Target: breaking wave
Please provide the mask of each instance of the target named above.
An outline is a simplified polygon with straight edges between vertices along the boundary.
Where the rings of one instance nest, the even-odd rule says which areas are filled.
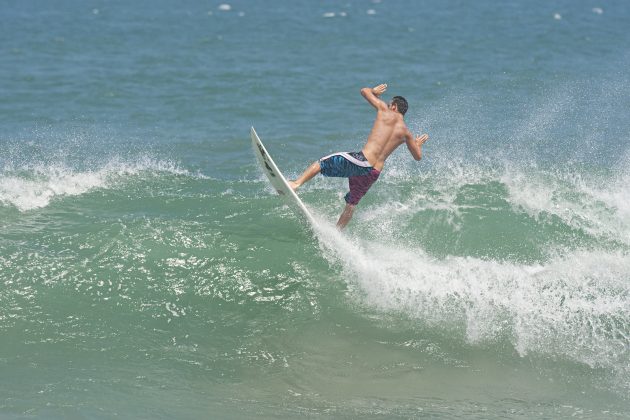
[[[612,173],[598,174],[572,168],[547,170],[536,167],[497,165],[491,167],[458,165],[456,161],[447,166],[433,167],[413,180],[403,168],[394,166],[389,173],[387,184],[370,192],[378,197],[358,210],[350,234],[341,234],[324,221],[316,227],[320,247],[331,264],[340,268],[347,282],[352,299],[380,311],[397,313],[416,320],[419,324],[454,334],[470,344],[479,345],[508,341],[520,355],[535,354],[562,358],[597,368],[612,370],[624,389],[630,388],[630,369],[627,364],[630,353],[630,227],[628,223],[630,195],[628,172],[622,168]]]
[[[146,157],[142,157],[134,160],[124,160],[117,158],[112,158],[101,166],[88,169],[76,169],[64,163],[30,164],[24,164],[17,166],[8,163],[0,172],[0,204],[4,206],[12,206],[22,212],[48,206],[52,200],[64,197],[81,195],[97,189],[110,188],[127,179],[143,175],[169,174],[174,175],[203,177],[202,175],[194,174],[172,162]]]

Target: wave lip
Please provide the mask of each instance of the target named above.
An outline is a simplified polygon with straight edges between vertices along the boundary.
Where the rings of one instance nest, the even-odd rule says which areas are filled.
[[[78,170],[70,167],[62,163],[26,165],[18,168],[6,167],[0,173],[0,204],[12,206],[22,212],[45,207],[55,198],[66,196],[78,196],[96,189],[105,188],[110,188],[117,182],[129,176],[136,176],[142,173],[163,173],[187,176],[195,176],[188,171],[180,168],[172,162],[156,160],[147,156],[135,161],[127,162],[117,159],[112,159],[104,165],[96,169]]]

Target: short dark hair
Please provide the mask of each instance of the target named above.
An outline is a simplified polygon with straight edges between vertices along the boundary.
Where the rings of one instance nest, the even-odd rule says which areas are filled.
[[[392,99],[392,103],[396,105],[397,107],[398,112],[400,112],[404,116],[408,109],[408,103],[406,99],[404,97],[400,96],[394,96]]]

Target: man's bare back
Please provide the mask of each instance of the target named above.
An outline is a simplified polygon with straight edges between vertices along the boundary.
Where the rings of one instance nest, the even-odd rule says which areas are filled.
[[[371,186],[378,178],[386,160],[397,147],[405,143],[415,160],[420,160],[422,156],[422,146],[429,138],[427,134],[414,137],[407,127],[403,118],[408,106],[405,99],[398,96],[394,97],[389,105],[378,97],[388,89],[385,83],[372,88],[361,88],[361,94],[378,111],[373,127],[361,152],[353,153],[342,152],[329,155],[310,165],[299,178],[288,183],[295,190],[319,173],[325,176],[349,177],[350,191],[345,198],[347,204],[337,224],[338,228],[343,228],[351,219],[355,206]]]
[[[422,144],[428,140],[428,135],[424,134],[415,138],[413,136],[405,124],[403,114],[398,111],[397,105],[393,104],[388,105],[378,97],[387,89],[386,83],[372,88],[362,88],[361,93],[367,101],[377,109],[377,115],[372,129],[362,150],[365,156],[375,169],[382,170],[385,161],[397,147],[406,142],[411,153],[416,160],[420,160],[422,155]]]

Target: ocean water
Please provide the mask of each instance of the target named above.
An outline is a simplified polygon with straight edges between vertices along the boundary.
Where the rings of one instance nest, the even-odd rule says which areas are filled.
[[[0,419],[217,418],[630,418],[630,3],[620,0],[506,1],[464,0],[232,1],[76,1],[7,0],[0,7]],[[359,93],[359,88],[388,82],[387,98],[403,94],[411,105],[405,120],[415,133],[429,132],[422,162],[415,162],[404,148],[394,153],[343,234],[334,228],[347,188],[345,180],[316,177],[299,194],[319,222],[311,228],[272,192],[251,151],[248,128],[254,125],[278,165],[292,178],[325,153],[361,149],[375,114]]]

